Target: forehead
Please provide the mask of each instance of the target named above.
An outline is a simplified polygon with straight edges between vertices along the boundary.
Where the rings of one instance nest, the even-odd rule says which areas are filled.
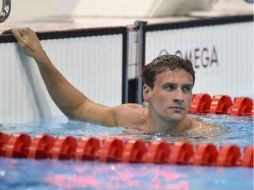
[[[173,71],[167,70],[157,75],[156,75],[155,79],[154,84],[162,84],[168,82],[172,83],[187,84],[193,84],[193,80],[192,75],[185,71],[186,70],[180,69],[176,69]]]

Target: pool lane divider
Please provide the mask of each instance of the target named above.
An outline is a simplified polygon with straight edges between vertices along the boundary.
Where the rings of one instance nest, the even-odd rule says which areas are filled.
[[[233,101],[232,100],[230,96],[226,95],[217,95],[213,96],[213,97],[206,93],[200,93],[198,94],[193,94],[192,100],[189,111],[191,113],[202,113],[221,114],[225,114],[239,116],[254,116],[254,112],[253,99],[252,99],[248,97],[235,97]]]
[[[99,138],[101,137],[82,137],[78,138],[71,136],[62,136],[56,137],[49,135],[39,134],[33,138],[27,134],[11,134],[11,135],[0,132],[0,156],[4,157],[13,158],[45,159],[66,160],[72,159],[77,161],[92,160],[98,160],[104,162],[147,163],[182,165],[199,165],[225,167],[233,167],[237,166],[242,167],[253,167],[254,163],[253,161],[254,147],[252,144],[241,149],[239,146],[232,144],[225,144],[218,147],[211,143],[205,143],[194,145],[188,142],[181,142],[169,143],[165,141],[159,140],[152,141],[147,143],[139,139],[129,139],[121,137]]]

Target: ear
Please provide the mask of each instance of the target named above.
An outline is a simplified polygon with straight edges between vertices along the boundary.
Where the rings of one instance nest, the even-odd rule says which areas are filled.
[[[144,84],[143,87],[143,95],[144,101],[149,102],[152,94],[152,88],[146,84]]]

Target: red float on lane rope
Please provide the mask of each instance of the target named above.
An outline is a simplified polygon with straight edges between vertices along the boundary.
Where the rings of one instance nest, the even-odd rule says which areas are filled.
[[[10,136],[1,132],[0,133],[0,156],[4,156],[5,154],[4,146],[8,141]]]
[[[143,158],[143,157],[147,150],[146,149],[145,143],[141,140],[137,140],[131,139],[126,142],[125,145],[123,153],[122,160],[124,162],[141,162]]]
[[[31,142],[31,138],[29,135],[25,134],[14,134],[10,136],[8,142],[5,144],[4,149],[6,158],[7,157],[24,158],[28,157],[27,156],[29,147]]]
[[[231,112],[231,108],[233,104],[231,98],[229,96],[225,95],[218,95],[214,96],[212,101],[211,104],[210,108],[209,113],[218,114],[229,114]]]
[[[100,149],[101,148],[100,141],[98,138],[90,137],[82,137],[78,143],[78,144],[75,155],[75,159],[78,160],[95,160],[97,155],[97,153]]]
[[[254,146],[252,145],[250,146],[248,146],[244,148],[244,152],[243,157],[241,161],[241,166],[249,167],[253,167],[254,165],[254,159],[253,161],[254,153]]]
[[[168,163],[170,153],[170,149],[169,144],[165,141],[152,141],[148,147],[147,150],[146,154],[144,156],[143,160],[144,162],[153,163]]]
[[[216,146],[213,144],[206,143],[204,144],[200,144],[196,145],[196,149],[193,160],[193,163],[197,165],[206,165],[210,166],[211,165],[215,165],[218,153]]]
[[[239,160],[241,155],[240,152],[240,148],[236,145],[222,145],[220,148],[217,159],[217,166],[237,166],[239,164]]]
[[[56,159],[72,159],[75,153],[77,145],[77,139],[75,137],[71,136],[61,136],[57,138],[51,150],[51,158]]]
[[[245,97],[237,97],[234,99],[234,103],[232,107],[231,114],[234,115],[240,115],[238,116],[247,115],[251,115],[253,104],[253,100],[251,98]]]
[[[28,155],[27,157],[33,159],[43,159],[48,158],[50,157],[50,153],[55,141],[55,138],[53,136],[47,135],[37,135],[32,141],[31,146],[30,144]]]
[[[192,159],[194,151],[193,152],[193,147],[191,143],[185,142],[175,142],[171,148],[171,151],[169,159],[169,163],[172,164],[191,164]]]
[[[101,150],[99,152],[99,159],[104,162],[111,161],[121,161],[123,151],[124,147],[123,141],[117,138],[113,138],[111,139],[105,139],[102,146]]]
[[[209,110],[211,103],[212,99],[211,99],[210,95],[201,93],[202,94],[195,94],[193,97],[189,110],[190,113],[207,113]]]

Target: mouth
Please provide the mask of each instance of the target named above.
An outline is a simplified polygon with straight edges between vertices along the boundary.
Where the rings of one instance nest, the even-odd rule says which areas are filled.
[[[171,106],[168,108],[176,111],[182,111],[186,109],[184,107],[176,106]]]

